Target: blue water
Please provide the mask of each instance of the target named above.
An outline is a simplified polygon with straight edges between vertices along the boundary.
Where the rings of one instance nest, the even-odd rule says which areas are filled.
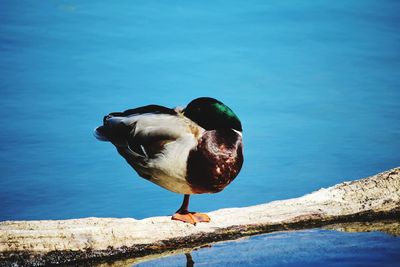
[[[400,165],[400,1],[191,1],[119,1],[115,3],[100,1],[0,1],[0,11],[0,220],[61,219],[94,216],[139,218],[172,214],[181,204],[181,196],[158,187],[140,178],[117,153],[111,144],[97,141],[92,134],[93,129],[100,124],[105,114],[151,103],[169,106],[184,106],[192,99],[199,96],[212,96],[228,104],[239,116],[244,127],[245,164],[238,178],[220,194],[193,196],[191,210],[208,211],[226,207],[246,206],[274,200],[294,197],[344,181],[371,175]]]
[[[307,230],[309,231],[287,232],[262,235],[238,241],[227,242],[216,244],[209,248],[204,248],[185,254],[177,255],[141,263],[132,266],[144,267],[157,266],[268,266],[286,267],[303,266],[307,267],[314,266],[332,266],[360,267],[373,266],[380,267],[399,266],[400,258],[400,238],[377,232],[363,233],[339,233],[334,231],[320,230]],[[120,266],[129,266],[125,264]]]

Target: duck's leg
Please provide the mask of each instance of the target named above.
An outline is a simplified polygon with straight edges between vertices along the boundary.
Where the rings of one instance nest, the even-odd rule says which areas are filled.
[[[184,195],[184,199],[182,204],[181,206],[172,217],[171,219],[173,220],[177,220],[196,225],[197,222],[209,222],[210,220],[209,216],[206,214],[199,213],[195,212],[190,212],[188,211],[189,201],[190,195]]]

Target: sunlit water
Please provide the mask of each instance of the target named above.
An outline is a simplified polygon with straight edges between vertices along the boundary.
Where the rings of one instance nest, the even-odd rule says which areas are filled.
[[[216,1],[204,2],[120,1],[116,3],[85,1],[2,1],[0,11],[0,220],[61,219],[94,216],[139,218],[171,214],[180,206],[181,196],[158,187],[138,177],[110,144],[97,141],[92,135],[93,129],[100,124],[104,114],[151,103],[169,106],[184,106],[192,99],[199,96],[212,96],[228,104],[239,116],[244,127],[245,164],[238,178],[220,194],[193,196],[191,210],[208,211],[226,207],[246,206],[274,200],[294,197],[347,180],[363,177],[400,165],[400,64],[399,1]]]

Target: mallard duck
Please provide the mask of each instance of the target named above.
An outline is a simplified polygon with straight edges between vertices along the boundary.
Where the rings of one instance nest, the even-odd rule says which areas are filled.
[[[219,192],[232,182],[242,168],[243,160],[242,126],[240,120],[230,108],[218,100],[208,97],[201,97],[190,102],[185,109],[179,108],[172,109],[157,105],[150,105],[127,110],[123,112],[113,112],[103,118],[103,125],[95,129],[95,137],[100,140],[111,142],[120,154],[140,176],[170,191],[184,195],[183,203],[171,219],[193,224],[211,221],[208,215],[188,210],[190,194],[215,193]]]

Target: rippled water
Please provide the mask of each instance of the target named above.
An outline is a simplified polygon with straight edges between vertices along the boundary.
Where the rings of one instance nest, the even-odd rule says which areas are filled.
[[[0,11],[0,111],[1,115],[0,148],[0,220],[43,219],[61,219],[93,216],[138,218],[170,214],[180,206],[181,196],[164,190],[138,177],[110,144],[99,142],[92,137],[92,130],[99,124],[106,113],[152,103],[168,106],[184,106],[192,99],[199,96],[212,96],[228,104],[239,116],[244,127],[245,145],[245,165],[240,175],[224,192],[213,195],[194,196],[191,204],[192,210],[207,211],[225,207],[244,206],[293,197],[343,181],[370,175],[400,165],[400,131],[400,44],[399,21],[400,3],[396,1],[293,1],[230,1],[190,2],[122,1],[115,3],[76,1],[2,1]]]

